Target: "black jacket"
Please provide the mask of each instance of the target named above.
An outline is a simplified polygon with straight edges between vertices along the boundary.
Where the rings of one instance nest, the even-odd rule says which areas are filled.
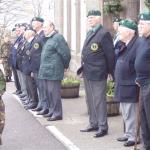
[[[42,48],[45,42],[45,38],[46,39],[44,35],[44,32],[42,31],[37,35],[35,36],[30,52],[30,64],[31,72],[38,73],[40,65],[41,56]]]
[[[115,56],[114,52],[113,43],[110,33],[105,30],[102,26],[98,26],[100,27],[94,32],[86,38],[82,51],[82,59],[83,73],[89,81],[90,80],[96,80],[98,81],[107,79],[107,77],[108,73],[113,75],[114,67]]]
[[[141,45],[138,48],[137,55],[135,63],[135,67],[137,75],[137,78],[136,79],[138,83],[139,81],[140,85],[145,85],[150,84],[150,36],[146,37],[140,38],[139,44]]]
[[[115,98],[113,98],[117,101],[124,102],[137,102],[138,98],[138,87],[135,82],[136,76],[136,74],[134,66],[136,56],[136,52],[138,47],[138,37],[136,36],[134,36],[132,40],[128,43],[127,48],[126,46],[125,48],[123,44],[124,49],[123,49],[118,53],[118,57],[116,62],[115,73]]]

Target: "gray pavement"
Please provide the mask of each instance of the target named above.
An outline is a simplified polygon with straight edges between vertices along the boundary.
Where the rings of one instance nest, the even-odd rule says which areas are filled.
[[[15,99],[12,95],[13,94],[8,94],[7,91],[3,97],[6,107],[6,125],[4,130],[3,139],[3,144],[4,145],[0,146],[0,150],[65,150],[66,148],[57,140],[54,137],[47,129],[42,126],[41,125],[30,113],[22,108],[22,107]]]
[[[47,122],[45,118],[34,115],[34,116],[40,123],[43,127],[49,126],[51,127],[55,127],[67,138],[80,150],[133,150],[134,147],[131,147],[127,148],[123,146],[123,143],[119,142],[116,141],[116,138],[121,136],[123,133],[123,124],[122,117],[120,116],[112,117],[108,117],[109,131],[108,135],[104,137],[95,139],[94,137],[93,139],[94,132],[88,133],[82,133],[81,134],[80,129],[85,128],[88,124],[88,118],[84,94],[85,96],[83,87],[80,91],[80,96],[79,98],[69,99],[64,99],[62,100],[63,104],[64,117],[62,121],[51,122]],[[7,92],[12,94],[14,87],[13,83],[9,83],[8,85]],[[34,123],[32,126],[33,130],[34,128]],[[74,150],[76,149],[71,148],[70,149],[70,150]],[[17,128],[16,131],[17,133]]]

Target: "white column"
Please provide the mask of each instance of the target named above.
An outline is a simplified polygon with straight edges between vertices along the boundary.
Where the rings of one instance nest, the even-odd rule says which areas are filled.
[[[77,18],[76,13],[76,0],[71,0],[71,46],[72,52],[74,52],[75,54],[76,50],[76,16]]]
[[[63,11],[64,7],[63,9],[64,4],[63,6],[63,0],[55,0],[54,3],[54,12],[55,10],[54,17],[54,22],[56,26],[56,27],[59,31],[59,32],[63,34],[63,17],[64,19]]]
[[[72,15],[71,10],[71,0],[67,0],[67,41],[69,46],[71,47],[71,35],[72,37],[71,33],[72,35],[71,30],[72,23],[71,20],[71,13]]]
[[[76,0],[76,53],[79,53],[80,51],[80,43],[81,37],[80,32],[82,31],[80,31],[81,17],[80,4],[80,0]]]

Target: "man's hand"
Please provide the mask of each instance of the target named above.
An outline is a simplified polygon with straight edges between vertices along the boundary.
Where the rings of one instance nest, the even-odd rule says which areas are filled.
[[[140,84],[136,81],[135,82],[140,88]]]
[[[34,75],[32,71],[31,73],[31,77],[34,77]]]

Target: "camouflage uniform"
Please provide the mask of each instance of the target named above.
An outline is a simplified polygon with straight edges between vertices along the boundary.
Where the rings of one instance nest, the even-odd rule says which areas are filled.
[[[4,73],[5,75],[6,81],[10,81],[11,80],[12,72],[12,71],[9,64],[9,60],[10,50],[12,45],[10,41],[9,41],[5,43],[1,46],[1,52],[2,64],[4,69]]]
[[[2,99],[2,96],[5,91],[6,87],[6,83],[4,77],[4,76],[1,70],[0,71],[0,144],[1,146],[2,142],[1,138],[4,126],[5,122],[5,107],[4,103]]]

